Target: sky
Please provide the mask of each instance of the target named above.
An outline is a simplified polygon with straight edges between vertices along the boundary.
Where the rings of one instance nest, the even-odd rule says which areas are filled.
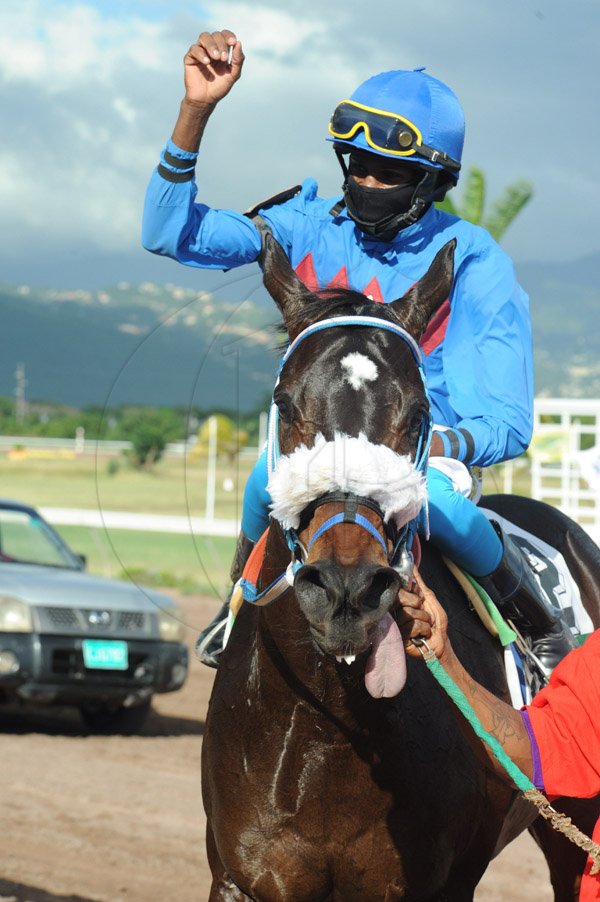
[[[2,0],[0,7],[0,225],[0,282],[61,287],[105,288],[120,280],[172,282],[210,289],[219,279],[150,255],[139,246],[140,218],[146,184],[175,121],[183,92],[182,57],[201,31],[229,27],[241,38],[247,56],[242,78],[212,117],[204,139],[198,169],[199,198],[213,206],[242,210],[310,175],[317,179],[323,196],[338,194],[342,177],[330,145],[324,141],[331,110],[364,79],[381,70],[421,66],[454,88],[465,110],[467,130],[463,167],[480,166],[486,173],[491,201],[512,181],[525,178],[534,184],[534,198],[502,240],[514,261],[570,261],[600,251],[600,181],[596,174],[600,131],[598,111],[600,3],[591,0],[428,0],[375,0],[362,4],[315,0],[205,0],[201,3],[184,0]]]

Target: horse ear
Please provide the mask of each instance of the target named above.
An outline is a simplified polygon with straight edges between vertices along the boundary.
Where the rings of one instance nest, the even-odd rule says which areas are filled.
[[[265,227],[260,229],[263,241],[263,247],[260,259],[263,270],[263,282],[282,314],[289,337],[293,339],[309,321],[308,311],[303,315],[311,296],[311,292],[295,273],[282,247],[273,236],[269,229]]]
[[[403,297],[390,304],[403,327],[414,337],[419,340],[424,332],[430,319],[437,310],[450,295],[454,277],[454,256],[456,245],[455,237],[439,250],[425,275],[417,282],[409,290]]]

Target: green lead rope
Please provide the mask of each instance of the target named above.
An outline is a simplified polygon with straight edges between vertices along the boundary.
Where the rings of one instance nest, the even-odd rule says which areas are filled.
[[[590,873],[594,875],[600,873],[600,846],[579,830],[572,822],[570,818],[554,809],[543,794],[537,790],[532,782],[507,755],[499,741],[484,729],[474,710],[462,691],[451,678],[426,643],[422,639],[417,645],[434,677],[465,717],[476,734],[490,749],[495,757],[525,797],[536,806],[540,815],[550,822],[553,828],[561,832],[572,842],[589,854],[592,861]]]
[[[468,721],[475,733],[491,750],[494,756],[506,771],[521,792],[535,790],[534,784],[518,767],[506,753],[498,740],[484,729],[473,708],[462,691],[450,677],[434,654],[433,657],[426,656],[426,663],[435,678]]]

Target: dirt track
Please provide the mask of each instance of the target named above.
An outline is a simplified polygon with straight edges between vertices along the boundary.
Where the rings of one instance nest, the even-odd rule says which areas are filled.
[[[193,658],[189,682],[181,692],[156,698],[154,714],[140,737],[86,737],[81,733],[78,715],[64,711],[8,714],[0,709],[1,766],[0,771],[1,828],[0,851],[0,898],[31,902],[118,902],[201,901],[207,899],[210,879],[204,851],[204,818],[200,795],[199,764],[204,718],[213,675]],[[519,838],[489,869],[476,895],[478,902],[528,902],[552,900],[544,859],[529,836]],[[189,623],[200,625],[216,610],[215,602],[196,598],[182,600],[188,609]]]

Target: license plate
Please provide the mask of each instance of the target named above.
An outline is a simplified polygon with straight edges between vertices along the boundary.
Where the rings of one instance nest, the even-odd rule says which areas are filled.
[[[115,640],[83,640],[82,647],[84,663],[85,667],[89,669],[127,670],[128,666],[128,647],[126,642]]]

